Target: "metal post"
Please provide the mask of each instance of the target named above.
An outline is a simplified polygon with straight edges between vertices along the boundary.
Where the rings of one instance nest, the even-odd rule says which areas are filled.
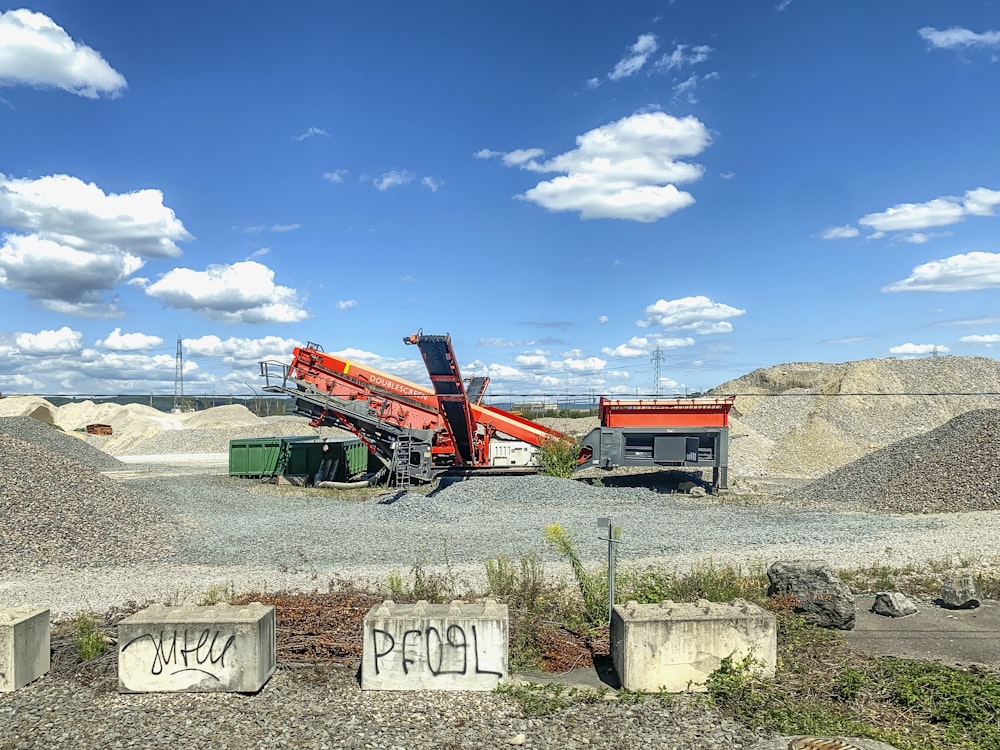
[[[610,517],[598,517],[598,528],[608,528],[608,535],[606,539],[608,546],[608,584],[609,598],[608,621],[610,627],[615,600],[615,560],[614,545],[619,542],[615,537],[616,530]]]

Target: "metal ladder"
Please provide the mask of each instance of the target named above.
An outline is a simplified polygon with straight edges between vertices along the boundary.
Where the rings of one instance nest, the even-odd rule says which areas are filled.
[[[411,486],[410,459],[412,443],[409,433],[403,432],[396,439],[392,462],[392,479],[393,487],[398,490],[408,490]]]

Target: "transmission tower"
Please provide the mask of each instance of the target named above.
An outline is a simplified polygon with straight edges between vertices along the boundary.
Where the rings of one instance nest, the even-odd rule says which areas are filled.
[[[173,412],[177,413],[181,412],[184,393],[183,380],[183,362],[182,339],[178,335],[176,348],[175,371],[175,382],[173,406]]]
[[[654,367],[654,376],[653,391],[655,396],[660,396],[661,380],[661,362],[664,360],[661,349],[658,345],[651,359]]]

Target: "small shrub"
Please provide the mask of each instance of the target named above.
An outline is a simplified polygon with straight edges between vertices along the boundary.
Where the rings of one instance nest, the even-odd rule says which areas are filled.
[[[204,591],[199,599],[198,604],[204,606],[209,606],[229,602],[234,595],[233,586],[229,584],[212,584]]]
[[[569,533],[557,523],[546,527],[543,535],[544,539],[559,555],[567,560],[577,581],[583,602],[584,614],[587,625],[602,625],[607,623],[609,609],[608,604],[609,593],[608,589],[607,570],[595,573],[588,572],[578,553],[573,539]],[[618,545],[614,548],[617,552]]]
[[[544,474],[562,478],[569,478],[573,476],[577,465],[576,459],[579,449],[576,441],[569,438],[551,438],[544,441],[540,447],[539,463]]]
[[[444,603],[450,601],[455,595],[455,584],[448,575],[428,570],[423,562],[417,562],[412,567],[410,573],[410,580],[405,580],[399,570],[393,568],[388,577],[387,586],[391,598],[396,601],[405,602],[413,602],[422,600],[432,603]]]
[[[101,656],[107,648],[107,643],[103,634],[97,628],[96,618],[91,614],[79,614],[74,621],[75,631],[74,642],[79,658],[86,662]]]

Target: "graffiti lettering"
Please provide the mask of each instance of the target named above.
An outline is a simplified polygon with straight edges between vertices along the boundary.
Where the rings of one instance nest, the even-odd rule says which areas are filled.
[[[185,630],[161,631],[156,635],[149,633],[138,636],[127,643],[121,648],[123,653],[136,643],[148,640],[154,649],[150,666],[150,674],[156,676],[163,674],[165,670],[172,669],[169,674],[174,675],[187,671],[199,671],[219,681],[218,677],[209,670],[213,668],[224,669],[226,656],[235,643],[236,635],[225,636],[220,630],[204,629],[200,631]]]
[[[451,674],[462,675],[470,673],[470,650],[473,664],[472,673],[503,677],[502,671],[481,668],[478,632],[475,625],[470,625],[471,641],[462,625],[452,624],[446,627],[444,633],[434,626],[429,626],[423,629],[410,629],[405,631],[399,640],[400,666],[404,674],[408,675],[415,669],[425,668],[434,676]],[[397,639],[388,631],[376,628],[372,632],[374,672],[378,676],[386,667],[385,663],[397,646]]]

